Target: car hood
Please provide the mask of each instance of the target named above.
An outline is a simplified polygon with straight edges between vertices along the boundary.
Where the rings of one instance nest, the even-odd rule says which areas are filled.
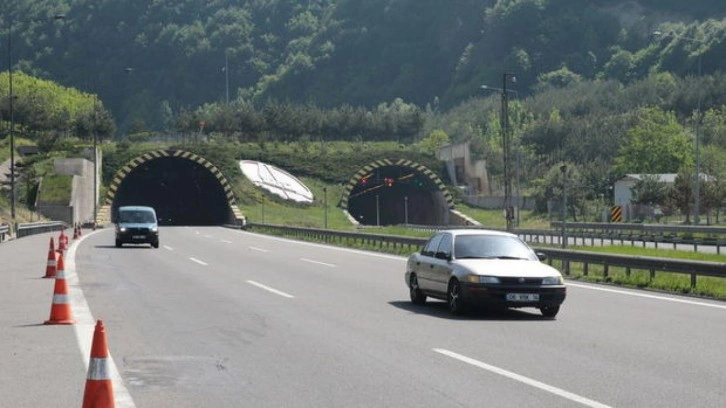
[[[538,261],[528,260],[483,259],[466,259],[462,260],[457,260],[452,263],[472,274],[479,275],[511,277],[541,277],[562,275],[559,271],[553,267]]]
[[[150,228],[156,225],[157,224],[149,223],[121,223],[117,225],[121,228]]]

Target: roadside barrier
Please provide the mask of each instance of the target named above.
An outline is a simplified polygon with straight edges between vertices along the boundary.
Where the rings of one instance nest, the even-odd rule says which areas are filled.
[[[63,255],[59,253],[55,280],[54,291],[49,320],[45,321],[44,324],[74,324],[75,322],[72,317],[70,302],[67,283],[65,277]]]
[[[53,278],[56,276],[57,258],[56,252],[54,246],[54,241],[52,236],[50,239],[48,255],[47,256],[47,261],[46,270],[44,278]]]
[[[102,321],[98,319],[94,332],[89,364],[82,408],[113,408],[115,405],[112,382],[109,372],[109,357],[105,327]]]

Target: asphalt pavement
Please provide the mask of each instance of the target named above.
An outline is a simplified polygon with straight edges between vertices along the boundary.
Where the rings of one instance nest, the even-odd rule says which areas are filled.
[[[50,233],[0,243],[0,308],[0,407],[81,407],[94,321],[101,319],[106,323],[117,408],[150,407],[538,407],[684,407],[720,407],[726,399],[726,350],[722,345],[726,329],[726,303],[621,288],[568,282],[568,297],[556,320],[543,319],[536,310],[523,309],[500,313],[478,312],[462,317],[450,317],[443,302],[431,301],[425,306],[411,306],[403,276],[406,258],[330,247],[215,227],[162,227],[160,249],[141,246],[114,247],[112,230],[87,231],[67,252],[67,272],[75,325],[42,325],[49,317],[54,282],[44,277]]]

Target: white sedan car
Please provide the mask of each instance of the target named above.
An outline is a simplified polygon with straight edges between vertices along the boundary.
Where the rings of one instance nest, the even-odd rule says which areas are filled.
[[[409,288],[411,301],[415,304],[424,304],[428,296],[447,301],[449,310],[456,315],[464,312],[468,306],[478,304],[494,308],[512,308],[531,307],[538,308],[544,317],[555,318],[566,296],[566,287],[561,273],[556,269],[542,262],[545,258],[544,254],[536,253],[523,241],[513,234],[496,231],[476,229],[441,230],[430,238],[421,251],[410,255],[406,266],[405,281]]]

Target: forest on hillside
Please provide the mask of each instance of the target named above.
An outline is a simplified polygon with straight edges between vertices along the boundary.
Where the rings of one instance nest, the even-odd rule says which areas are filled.
[[[541,201],[557,194],[558,165],[570,162],[574,195],[590,201],[608,194],[613,181],[627,173],[694,173],[696,141],[700,170],[726,181],[726,77],[721,68],[726,60],[726,2],[704,0],[685,4],[677,1],[483,0],[252,0],[247,2],[184,0],[0,0],[3,10],[0,31],[13,41],[12,60],[16,77],[40,78],[99,97],[82,115],[56,114],[58,125],[84,139],[99,133],[103,139],[136,134],[206,135],[242,142],[272,142],[344,140],[356,143],[391,140],[407,145],[417,144],[430,153],[443,142],[470,142],[475,159],[486,159],[495,195],[501,187],[503,174],[501,93],[507,87],[509,136],[514,146],[510,160],[516,164],[517,186]],[[16,91],[16,113],[21,132],[32,139],[48,128],[34,125],[38,91],[21,85]],[[714,197],[701,202],[717,208],[726,196],[726,188],[703,188]],[[0,98],[7,101],[7,87],[0,83]],[[0,105],[0,116],[8,118],[7,102]],[[653,202],[653,196],[642,192],[639,200]],[[687,214],[688,197],[678,206]],[[110,114],[116,119],[117,128],[107,121]]]
[[[0,0],[2,8],[0,29],[6,36],[12,19],[15,69],[98,95],[118,120],[122,131],[135,119],[142,119],[151,129],[162,129],[164,115],[202,104],[240,98],[259,104],[271,99],[330,107],[346,104],[371,108],[398,98],[422,107],[429,105],[448,109],[477,94],[480,85],[500,86],[504,71],[517,73],[517,91],[523,96],[536,92],[543,76],[564,68],[586,79],[616,79],[624,82],[645,76],[655,61],[641,59],[638,53],[652,42],[651,33],[666,23],[677,31],[715,39],[723,37],[723,27],[719,22],[726,14],[726,2],[703,0],[685,3],[676,1],[482,0],[254,0],[242,2],[227,0]],[[694,71],[693,47],[677,47],[663,63],[679,75]],[[703,72],[715,71],[724,46],[703,58]],[[704,27],[697,23],[710,19],[715,23]],[[61,14],[63,20],[47,20]]]

